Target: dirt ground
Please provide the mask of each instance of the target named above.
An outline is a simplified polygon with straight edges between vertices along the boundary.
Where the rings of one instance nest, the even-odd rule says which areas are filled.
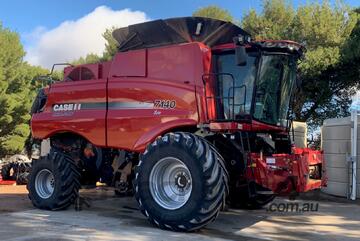
[[[29,201],[27,194],[27,191],[25,186],[8,185],[0,185],[0,214],[6,212],[15,212],[19,211],[32,209],[33,207]]]
[[[303,196],[293,202],[278,197],[273,204],[261,210],[234,210],[230,209],[220,214],[217,220],[200,231],[193,233],[180,233],[160,230],[149,224],[145,218],[137,209],[137,205],[133,198],[119,198],[114,196],[112,191],[105,188],[81,191],[81,195],[91,201],[91,208],[84,207],[82,211],[75,211],[73,206],[67,210],[53,212],[34,209],[28,200],[25,186],[0,186],[0,240],[108,240],[217,240],[342,240],[360,240],[360,204],[351,202],[341,198],[336,198],[324,195],[317,192]],[[318,210],[311,212],[287,210],[282,209],[290,203],[302,206],[307,204],[318,205]]]

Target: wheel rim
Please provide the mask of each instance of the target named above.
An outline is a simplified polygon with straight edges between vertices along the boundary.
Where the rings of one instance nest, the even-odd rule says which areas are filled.
[[[44,169],[37,173],[37,174],[35,178],[35,189],[38,195],[39,196],[44,199],[46,199],[50,197],[53,194],[55,186],[55,182],[53,173],[49,170],[48,169]]]
[[[189,170],[183,162],[176,158],[172,157],[166,157],[157,162],[152,169],[150,174],[149,181],[149,185],[151,194],[156,203],[162,207],[169,210],[174,210],[179,208],[186,204],[190,197],[192,190],[192,180],[191,175]]]

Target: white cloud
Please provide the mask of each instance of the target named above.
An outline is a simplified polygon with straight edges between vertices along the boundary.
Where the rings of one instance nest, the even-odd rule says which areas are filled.
[[[132,11],[129,9],[117,10],[113,10],[105,6],[100,6],[90,13],[74,21],[66,21],[62,23],[56,28],[48,30],[43,27],[38,27],[32,32],[23,36],[29,44],[26,49],[27,53],[25,60],[34,65],[40,65],[49,69],[55,63],[68,62],[90,53],[100,54],[104,51],[105,41],[101,34],[107,29],[113,27],[122,27],[141,22],[147,21],[148,19],[145,13],[140,11]]]

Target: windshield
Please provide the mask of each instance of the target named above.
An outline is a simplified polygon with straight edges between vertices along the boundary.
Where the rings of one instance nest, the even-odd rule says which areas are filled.
[[[215,56],[215,67],[218,74],[217,81],[217,96],[219,97],[217,103],[217,119],[241,119],[241,116],[245,114],[250,115],[251,111],[251,107],[255,78],[256,80],[257,68],[257,57],[250,54],[248,55],[247,64],[244,66],[237,66],[235,60],[234,51],[226,52]]]
[[[255,99],[254,119],[270,124],[285,127],[287,122],[287,115],[292,88],[296,75],[296,61],[294,57],[290,55],[280,54],[271,54],[267,55],[263,55],[261,62],[260,73],[257,81]]]

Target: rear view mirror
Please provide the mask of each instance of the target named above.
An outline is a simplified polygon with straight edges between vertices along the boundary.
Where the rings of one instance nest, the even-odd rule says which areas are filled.
[[[245,46],[236,46],[235,49],[235,55],[236,61],[236,65],[241,66],[245,66],[247,63],[247,55],[246,51]]]

